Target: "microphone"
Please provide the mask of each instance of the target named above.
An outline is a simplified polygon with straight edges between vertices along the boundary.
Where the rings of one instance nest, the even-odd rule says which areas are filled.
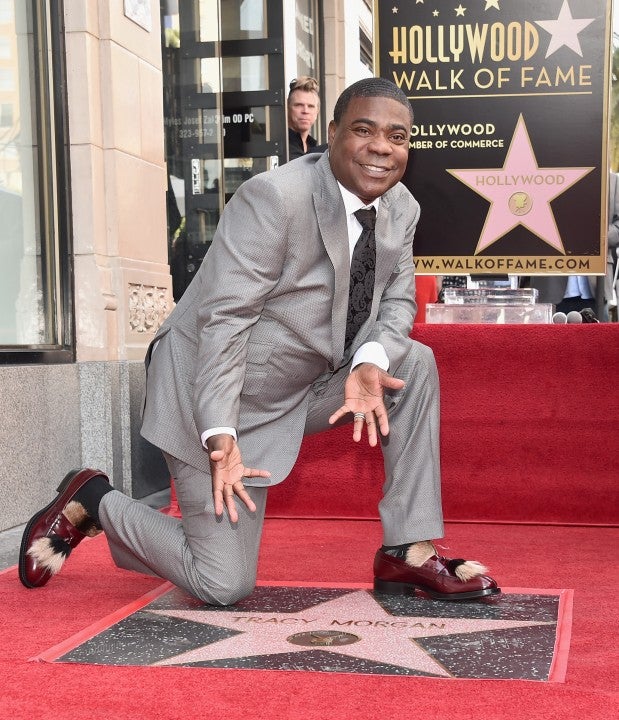
[[[581,324],[583,321],[583,317],[580,312],[574,310],[567,313],[566,320],[568,324]]]
[[[592,309],[588,308],[584,308],[580,313],[583,323],[600,323],[596,316]]]
[[[567,316],[565,313],[558,311],[560,312],[555,312],[552,317],[552,323],[557,324],[563,324],[567,323]]]

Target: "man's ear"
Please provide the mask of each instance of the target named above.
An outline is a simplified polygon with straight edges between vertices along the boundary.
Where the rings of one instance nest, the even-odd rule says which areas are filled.
[[[328,143],[330,146],[334,135],[337,128],[337,126],[334,120],[331,120],[328,126]]]

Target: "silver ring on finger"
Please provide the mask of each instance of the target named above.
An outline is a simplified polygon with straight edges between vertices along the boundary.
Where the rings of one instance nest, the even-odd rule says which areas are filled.
[[[356,412],[353,417],[354,417],[355,422],[356,420],[360,420],[365,421],[365,413],[360,412]]]

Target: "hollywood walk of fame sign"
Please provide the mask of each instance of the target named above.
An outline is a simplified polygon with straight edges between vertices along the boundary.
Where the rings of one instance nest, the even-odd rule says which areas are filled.
[[[604,274],[606,267],[608,149],[607,144],[611,0],[390,0],[375,0],[375,74],[393,80],[408,96],[415,114],[408,166],[404,181],[420,203],[422,212],[414,244],[417,270],[419,274]]]
[[[512,590],[487,602],[449,603],[414,597],[390,597],[359,588],[274,585],[259,586],[250,597],[228,608],[209,607],[167,583],[157,592],[112,616],[112,622],[103,621],[90,632],[85,631],[35,659],[70,663],[335,672],[451,678],[491,678],[563,681],[569,643],[572,591]]]

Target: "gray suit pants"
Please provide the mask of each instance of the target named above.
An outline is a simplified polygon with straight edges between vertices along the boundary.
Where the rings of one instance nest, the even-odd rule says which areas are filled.
[[[182,520],[167,516],[115,491],[105,495],[100,506],[100,517],[114,560],[119,567],[157,575],[168,580],[209,604],[228,605],[250,594],[255,586],[258,554],[268,488],[248,487],[248,491],[258,509],[252,514],[238,500],[239,522],[233,525],[225,514],[219,519],[214,514],[210,476],[170,456],[165,456],[174,479]],[[442,537],[443,531],[440,491],[439,444],[439,398],[438,377],[432,350],[411,340],[411,349],[395,375],[407,383],[403,390],[386,393],[385,402],[389,412],[390,434],[382,442],[386,478],[379,508],[385,545],[395,545]],[[306,435],[329,428],[328,418],[343,403],[343,388],[349,368],[342,368],[327,382],[315,385],[310,392],[306,429]]]

